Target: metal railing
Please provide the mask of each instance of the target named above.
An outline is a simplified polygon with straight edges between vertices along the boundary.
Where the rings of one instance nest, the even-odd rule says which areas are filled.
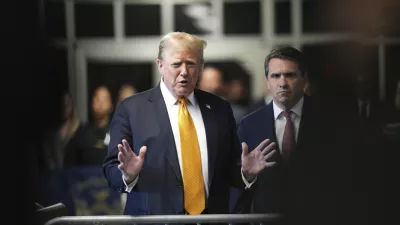
[[[163,215],[141,216],[67,216],[55,218],[45,223],[45,225],[59,225],[63,224],[74,225],[102,225],[109,224],[113,225],[140,224],[184,224],[191,223],[195,224],[216,223],[227,223],[231,224],[242,223],[255,223],[267,225],[270,222],[275,222],[283,217],[279,214],[211,214],[209,215]]]

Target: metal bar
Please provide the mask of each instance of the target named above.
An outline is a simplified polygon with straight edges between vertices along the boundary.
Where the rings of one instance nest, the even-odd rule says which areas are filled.
[[[115,40],[118,41],[122,41],[124,37],[125,32],[124,27],[125,29],[124,24],[125,20],[124,19],[124,4],[123,0],[115,0],[117,1],[113,1],[113,8],[114,28],[114,32]]]
[[[71,216],[55,218],[45,223],[45,225],[58,225],[65,224],[72,225],[77,224],[81,225],[106,224],[118,225],[127,224],[152,224],[159,223],[163,224],[180,223],[180,224],[187,223],[246,223],[257,222],[267,224],[267,222],[271,222],[279,220],[282,216],[279,214],[212,214],[210,215],[165,215],[143,216]]]
[[[297,1],[292,1],[291,4],[292,22],[291,20],[292,26],[292,38],[293,42],[292,43],[293,47],[294,47],[300,50],[302,46],[301,42],[302,38],[302,0],[295,0]]]

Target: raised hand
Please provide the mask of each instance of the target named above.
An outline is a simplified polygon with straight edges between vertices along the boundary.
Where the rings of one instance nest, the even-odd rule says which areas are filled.
[[[144,158],[147,148],[145,145],[140,148],[139,155],[136,155],[129,145],[129,143],[124,139],[123,138],[122,143],[123,144],[118,144],[118,148],[119,152],[118,155],[118,159],[120,162],[119,166],[118,164],[118,169],[122,172],[125,182],[128,183],[132,182],[138,175],[142,169],[143,167]]]
[[[276,152],[275,148],[277,143],[273,142],[271,144],[269,139],[266,139],[257,146],[254,150],[249,153],[247,144],[244,141],[242,144],[242,154],[241,158],[242,162],[242,171],[247,180],[251,180],[255,178],[264,168],[273,166],[277,163],[268,161]]]

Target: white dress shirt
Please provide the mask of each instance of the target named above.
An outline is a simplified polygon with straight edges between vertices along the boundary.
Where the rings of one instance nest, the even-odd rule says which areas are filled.
[[[286,123],[286,119],[283,114],[283,110],[273,101],[273,107],[275,122],[275,131],[279,149],[282,149],[282,144]],[[289,110],[292,111],[291,116],[292,121],[294,125],[295,131],[295,139],[297,143],[297,141],[298,136],[300,123],[302,114],[302,110],[304,101],[304,97],[302,97],[294,107]]]

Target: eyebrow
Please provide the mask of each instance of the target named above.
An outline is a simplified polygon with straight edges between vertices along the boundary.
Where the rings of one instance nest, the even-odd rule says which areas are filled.
[[[194,60],[190,59],[181,61],[182,60],[177,59],[173,61],[172,64],[182,63],[186,62],[188,64],[196,64],[196,60]]]
[[[270,76],[285,75],[285,76],[288,75],[296,75],[296,73],[294,72],[287,72],[285,73],[272,73]]]

